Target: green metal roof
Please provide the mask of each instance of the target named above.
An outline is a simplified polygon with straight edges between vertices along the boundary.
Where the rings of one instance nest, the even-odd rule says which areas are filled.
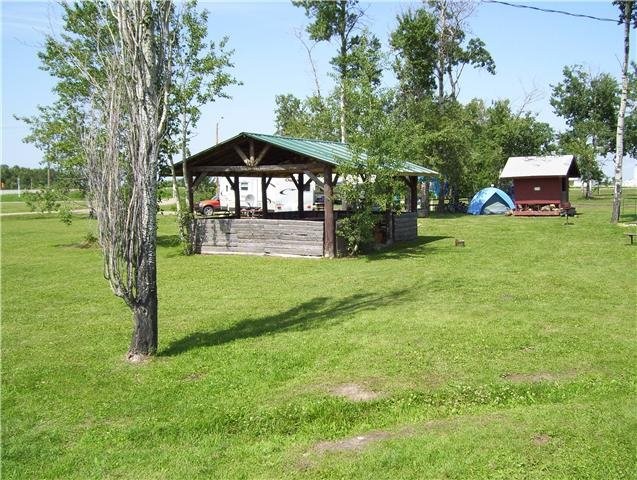
[[[232,142],[241,137],[247,137],[270,144],[295,153],[309,157],[334,166],[337,166],[352,159],[354,155],[348,144],[337,142],[290,137],[246,132],[243,132],[215,146],[191,156],[189,160],[193,160],[210,152],[221,146]],[[408,175],[419,175],[426,176],[439,175],[435,171],[411,162],[403,162],[400,173]],[[366,160],[366,154],[362,153],[359,158]]]
[[[336,142],[296,138],[294,137],[278,136],[245,132],[243,134],[249,137],[301,154],[317,159],[335,166],[351,160],[354,155],[348,144]],[[425,167],[409,162],[404,162],[401,174],[404,173],[423,175],[438,175],[438,173]],[[363,152],[360,156],[364,161],[368,157]]]

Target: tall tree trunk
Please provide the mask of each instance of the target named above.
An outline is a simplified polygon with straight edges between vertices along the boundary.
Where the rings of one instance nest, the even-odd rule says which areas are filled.
[[[141,256],[137,272],[137,287],[138,293],[137,298],[132,308],[133,312],[133,333],[127,357],[131,361],[138,361],[156,352],[158,344],[158,306],[156,272],[156,219],[156,214],[152,214],[146,226],[147,236],[140,251]]]
[[[444,99],[444,79],[447,63],[446,52],[447,16],[446,18],[447,10],[446,0],[441,0],[438,5],[438,19],[439,25],[438,48],[438,63],[437,67],[438,95],[438,102],[441,107]]]
[[[339,100],[340,116],[340,124],[341,142],[345,144],[347,139],[346,130],[346,109],[347,105],[346,94],[347,70],[346,64],[347,50],[346,20],[347,10],[347,2],[343,0],[339,2],[340,10],[339,28],[340,32],[340,96]]]
[[[624,23],[624,57],[622,75],[622,86],[617,124],[616,137],[616,151],[614,165],[614,192],[611,219],[611,223],[617,223],[620,217],[623,175],[622,174],[623,163],[624,121],[628,91],[628,70],[630,43],[630,28],[632,15],[633,1],[625,2]]]
[[[175,203],[177,216],[181,215],[181,203],[179,189],[172,155],[171,153],[168,157],[171,170],[172,188],[172,198]]]
[[[188,124],[186,113],[182,113],[182,126],[181,131],[182,135],[181,142],[181,152],[183,169],[184,181],[185,187],[189,190],[186,196],[186,211],[192,214],[194,211],[194,207],[192,197],[192,193],[189,189],[189,181],[186,176],[189,175],[186,160],[188,156],[188,151],[187,144],[188,140],[187,136]]]
[[[103,66],[107,77],[106,84],[94,84],[96,95],[101,95],[93,105],[93,112],[84,134],[83,142],[87,159],[89,190],[96,205],[99,239],[104,255],[104,273],[115,295],[121,297],[132,310],[133,332],[127,356],[130,361],[139,361],[156,352],[158,344],[158,315],[156,245],[157,235],[157,186],[159,150],[165,133],[170,76],[169,49],[169,22],[173,6],[168,2],[159,3],[112,0],[112,3],[97,4],[103,19],[111,15],[117,28],[118,43],[113,55],[106,58]]]

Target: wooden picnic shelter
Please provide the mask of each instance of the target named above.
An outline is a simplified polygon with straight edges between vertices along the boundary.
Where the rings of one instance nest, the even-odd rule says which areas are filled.
[[[264,134],[242,132],[227,140],[198,153],[175,165],[175,172],[183,172],[190,206],[194,206],[193,191],[207,177],[226,177],[234,193],[235,205],[233,218],[195,218],[195,250],[200,253],[240,253],[317,256],[333,257],[337,254],[336,223],[341,212],[334,212],[333,189],[338,179],[337,169],[339,165],[352,159],[355,155],[347,144]],[[392,241],[401,241],[405,235],[415,238],[418,176],[437,176],[437,172],[406,161],[398,173],[408,186],[405,204],[407,213],[395,218],[405,218],[389,233]],[[268,212],[267,188],[274,177],[290,178],[298,190],[298,210],[294,212]],[[258,218],[241,218],[239,181],[243,177],[259,177],[261,181],[261,211]],[[324,204],[320,211],[305,211],[303,205],[303,191],[312,182],[323,189]],[[365,153],[359,153],[356,158],[366,160]]]

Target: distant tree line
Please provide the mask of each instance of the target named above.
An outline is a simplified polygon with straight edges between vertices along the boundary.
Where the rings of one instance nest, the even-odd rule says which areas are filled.
[[[57,179],[58,175],[56,170],[51,169],[49,173],[47,168],[32,168],[17,166],[9,166],[3,163],[0,167],[0,180],[2,189],[12,190],[18,188],[18,182],[21,189],[37,189],[46,187],[49,180],[53,184]]]

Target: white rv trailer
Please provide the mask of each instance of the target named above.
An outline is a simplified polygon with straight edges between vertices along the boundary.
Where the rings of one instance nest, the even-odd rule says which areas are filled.
[[[297,204],[298,194],[297,188],[294,183],[290,178],[273,178],[270,183],[267,189],[268,207],[268,211],[296,211],[298,208]],[[241,208],[262,208],[261,179],[253,177],[243,177],[239,179],[240,201]],[[235,206],[234,196],[234,192],[228,180],[224,177],[217,177],[218,194],[222,209],[229,210],[234,210]],[[314,195],[315,185],[313,181],[306,188],[303,195],[303,209],[306,211],[313,210],[314,204]]]

